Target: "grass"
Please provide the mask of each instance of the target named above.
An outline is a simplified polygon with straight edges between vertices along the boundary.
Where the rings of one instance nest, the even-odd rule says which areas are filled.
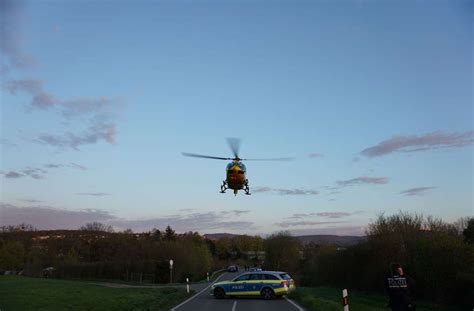
[[[291,294],[289,298],[293,299],[306,308],[311,311],[342,311],[342,290],[328,287],[313,287],[309,288],[301,287]],[[349,290],[349,306],[351,311],[386,311],[390,310],[387,306],[388,299],[385,295],[367,293],[358,291],[353,291]],[[427,302],[417,301],[417,311],[429,311],[433,310],[442,311],[459,311],[463,309],[461,308],[442,306]]]
[[[0,276],[0,310],[4,311],[17,310],[168,310],[190,296],[184,289],[172,288],[109,288],[81,282],[51,279],[32,278],[17,276]]]

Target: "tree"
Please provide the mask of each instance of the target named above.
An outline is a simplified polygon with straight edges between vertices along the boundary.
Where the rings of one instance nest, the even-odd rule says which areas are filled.
[[[160,230],[156,228],[154,228],[151,233],[151,239],[156,241],[160,241],[162,238],[162,234]]]
[[[467,226],[463,231],[464,240],[468,243],[470,244],[474,244],[474,218],[470,218],[468,222],[467,221]]]
[[[4,244],[2,248],[0,248],[0,268],[7,270],[18,270],[22,268],[24,264],[24,260],[25,254],[24,246],[21,242],[15,241],[11,241]]]
[[[165,230],[165,232],[164,239],[170,241],[174,241],[176,238],[176,234],[174,230],[168,225]]]
[[[284,271],[292,273],[296,271],[299,265],[301,255],[300,257],[301,243],[297,238],[291,236],[289,232],[284,231],[271,235],[265,242],[265,269],[269,270]]]
[[[103,224],[99,222],[91,222],[93,223],[88,223],[83,226],[80,227],[79,230],[86,231],[105,232],[111,233],[114,232],[113,228],[112,226]]]

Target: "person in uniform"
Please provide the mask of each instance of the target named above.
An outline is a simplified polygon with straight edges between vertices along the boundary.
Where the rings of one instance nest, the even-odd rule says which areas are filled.
[[[401,265],[397,263],[391,264],[391,275],[387,276],[385,280],[385,287],[388,293],[389,297],[389,307],[391,307],[392,311],[415,311],[416,308],[413,297],[413,292],[415,284],[414,280],[410,277],[405,274]]]

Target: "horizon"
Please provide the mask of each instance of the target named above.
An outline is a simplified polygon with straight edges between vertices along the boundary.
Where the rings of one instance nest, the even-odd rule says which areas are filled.
[[[351,1],[336,3],[283,1],[277,2],[160,1],[152,3],[145,1],[40,2],[4,0],[0,2],[2,22],[1,51],[0,226],[27,223],[42,229],[76,229],[95,220],[118,229],[148,230],[170,226],[178,232],[194,231],[257,235],[288,231],[295,235],[364,236],[366,226],[380,214],[391,215],[400,211],[437,217],[449,223],[474,214],[474,116],[472,92],[473,12],[470,1],[378,3]],[[245,161],[252,196],[219,193],[228,161],[186,158],[180,153],[187,152],[222,157],[232,156],[224,138],[242,137],[241,158],[296,158],[287,162]]]

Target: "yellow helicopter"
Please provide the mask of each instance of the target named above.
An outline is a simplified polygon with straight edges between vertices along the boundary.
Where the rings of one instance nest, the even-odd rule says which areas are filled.
[[[219,157],[183,152],[183,156],[194,157],[211,159],[224,160],[229,160],[233,161],[229,163],[226,168],[226,178],[223,182],[220,193],[224,193],[228,189],[232,189],[236,196],[239,190],[244,190],[246,195],[251,195],[250,191],[248,179],[246,177],[246,166],[241,162],[250,160],[257,161],[286,161],[294,159],[292,158],[279,158],[257,159],[243,159],[238,156],[238,154],[240,147],[240,139],[236,138],[227,138],[227,141],[233,153],[234,157],[232,158]]]

